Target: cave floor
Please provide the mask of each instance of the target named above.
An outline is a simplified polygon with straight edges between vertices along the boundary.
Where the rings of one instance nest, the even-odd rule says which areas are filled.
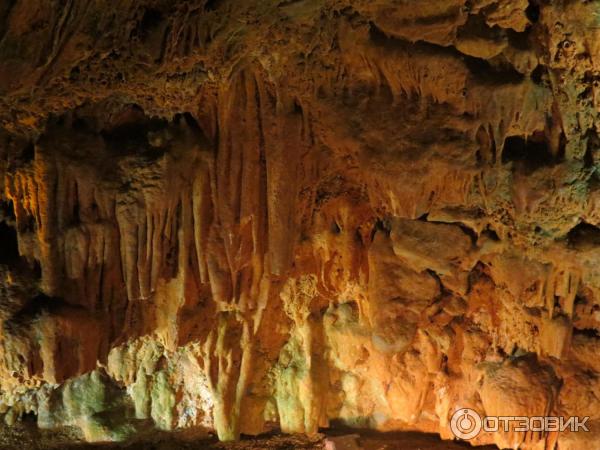
[[[40,430],[36,428],[22,425],[16,427],[0,429],[0,450],[39,450],[54,449],[59,450],[100,449],[147,450],[188,450],[202,449],[225,450],[279,450],[298,449],[353,450],[465,450],[472,447],[466,443],[440,440],[436,435],[408,432],[381,433],[366,431],[349,431],[346,435],[338,431],[331,435],[320,434],[313,437],[297,435],[279,435],[275,434],[243,439],[233,443],[222,443],[213,438],[199,437],[175,433],[154,434],[136,442],[125,444],[91,444],[83,442],[76,432],[65,429],[61,431]],[[493,450],[497,447],[488,446],[477,448],[483,450]]]

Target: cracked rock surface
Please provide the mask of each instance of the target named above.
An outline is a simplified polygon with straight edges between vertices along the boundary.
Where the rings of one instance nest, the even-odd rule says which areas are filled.
[[[538,450],[600,449],[600,165],[600,2],[577,0],[6,0],[0,4],[0,418],[9,426],[32,419],[40,429],[75,429],[87,442],[128,441],[150,430],[211,433],[226,441],[277,430],[310,435],[337,424],[381,431],[414,430],[453,439],[449,421],[456,408],[471,408],[483,416],[589,416],[589,433],[505,431],[479,434],[471,444]]]

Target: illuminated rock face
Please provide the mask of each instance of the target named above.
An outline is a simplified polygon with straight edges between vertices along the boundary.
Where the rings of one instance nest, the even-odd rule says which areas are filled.
[[[202,427],[228,440],[278,427],[285,432],[313,433],[334,421],[381,430],[410,429],[435,432],[451,440],[450,418],[457,408],[469,407],[484,415],[589,415],[589,433],[483,433],[471,442],[513,448],[574,450],[594,447],[600,435],[600,193],[597,95],[600,81],[600,8],[595,1],[437,0],[172,1],[17,0],[0,5],[0,412],[8,425],[25,413],[35,413],[39,427],[79,426],[88,440],[128,440],[150,421],[160,430]]]

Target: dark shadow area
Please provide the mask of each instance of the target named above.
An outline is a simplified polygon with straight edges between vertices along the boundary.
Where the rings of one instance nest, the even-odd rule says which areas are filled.
[[[378,218],[380,219],[377,219],[372,230],[371,235],[371,241],[373,241],[376,233],[379,232],[383,233],[385,236],[390,237],[392,229],[391,223],[390,223],[389,219],[384,219]]]
[[[496,84],[519,83],[524,79],[524,75],[519,72],[511,65],[506,61],[497,60],[493,65],[488,60],[467,55],[461,52],[453,46],[447,47],[422,41],[418,41],[413,43],[401,38],[388,36],[372,22],[370,24],[370,38],[373,43],[377,45],[391,50],[398,49],[406,51],[416,55],[420,54],[437,56],[443,54],[453,57],[464,62],[472,77],[483,84]],[[495,33],[495,30],[486,28],[487,33]]]
[[[584,155],[584,163],[586,168],[591,168],[595,164],[596,154],[600,146],[600,137],[595,129],[588,129],[585,135],[585,138],[587,142],[586,147],[586,151]]]
[[[540,8],[539,4],[535,1],[530,0],[529,2],[529,6],[526,8],[525,12],[527,17],[529,21],[533,23],[537,23],[539,21],[540,15]]]
[[[158,26],[161,22],[163,18],[162,13],[156,9],[149,8],[145,10],[145,11],[141,21],[140,25],[142,32],[146,32],[151,30]]]
[[[411,450],[415,449],[428,450],[457,450],[473,448],[468,442],[462,441],[444,441],[437,434],[406,431],[390,432],[382,432],[366,429],[359,429],[351,428],[345,425],[340,421],[333,421],[331,428],[319,430],[328,437],[351,436],[356,436],[357,442],[363,450],[377,450],[381,449],[392,450]],[[487,446],[476,447],[482,450],[497,450],[497,446]]]
[[[571,229],[567,235],[567,242],[570,248],[581,249],[600,246],[600,229],[597,227],[582,221],[578,225]]]
[[[33,143],[32,142],[28,142],[22,150],[20,156],[20,160],[25,163],[33,161],[35,157],[35,147]]]
[[[539,63],[531,73],[530,77],[531,79],[535,84],[542,85],[547,82],[548,78],[548,71],[547,67]]]
[[[10,17],[11,12],[17,2],[16,0],[5,0],[0,3],[0,42],[8,30],[8,25]]]
[[[205,4],[204,5],[204,10],[207,11],[213,11],[217,9],[223,3],[222,0],[206,0]]]
[[[496,242],[500,241],[500,239],[496,231],[494,230],[488,225],[481,233],[481,237],[485,237],[491,240]]]
[[[152,132],[156,132],[167,127],[168,123],[166,120],[157,118],[150,118],[144,115],[143,110],[134,104],[129,110],[123,113],[121,120],[112,127],[101,131],[101,135],[110,150],[115,153],[127,155],[130,154],[141,153],[152,149],[148,141],[148,133]]]
[[[0,201],[0,222],[5,221],[13,225],[16,219],[14,211],[14,207],[12,201],[8,200],[4,201]]]
[[[592,339],[600,339],[600,333],[595,329],[590,328],[580,329],[574,328],[573,331],[573,335],[576,336],[580,336]]]
[[[5,264],[11,266],[19,262],[20,258],[18,248],[18,239],[16,230],[8,225],[4,222],[0,222],[0,264]]]
[[[180,124],[184,123],[191,129],[195,131],[202,132],[200,126],[197,121],[192,114],[188,112],[178,113],[173,117],[173,123]]]
[[[60,300],[51,298],[43,294],[39,294],[27,301],[27,303],[22,308],[11,317],[3,323],[3,331],[8,334],[17,335],[28,329],[29,324],[43,313],[47,311],[51,312],[56,310],[58,301]]]
[[[283,450],[302,449],[321,450],[325,448],[335,448],[339,450],[346,448],[358,448],[366,450],[460,450],[474,448],[465,441],[443,441],[437,435],[417,432],[381,432],[359,429],[354,429],[341,426],[331,429],[324,429],[320,430],[322,434],[311,438],[298,435],[286,435],[278,431],[262,434],[258,436],[242,436],[240,441],[219,443],[215,438],[184,439],[165,432],[153,433],[148,439],[126,444],[113,443],[97,444],[76,443],[59,446],[49,446],[45,448],[66,450],[85,449],[169,450],[175,449],[190,450],[212,449],[227,450]],[[36,431],[37,436],[41,437],[61,431]],[[497,446],[482,446],[477,448],[483,450],[497,450]],[[356,446],[346,447],[344,442],[356,442]],[[0,446],[0,450],[5,448]]]
[[[502,154],[502,164],[513,162],[521,163],[527,171],[533,171],[541,167],[554,165],[560,161],[564,155],[564,147],[562,144],[558,155],[553,154],[542,132],[538,132],[526,138],[522,136],[510,136],[505,139]]]

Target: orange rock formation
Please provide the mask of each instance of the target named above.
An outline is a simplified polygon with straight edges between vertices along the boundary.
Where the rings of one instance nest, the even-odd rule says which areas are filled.
[[[89,441],[126,440],[150,424],[159,429],[205,428],[226,441],[272,429],[310,434],[334,422],[380,430],[427,430],[452,440],[449,421],[456,408],[470,407],[483,415],[589,416],[590,433],[484,432],[471,442],[505,448],[578,450],[600,448],[600,197],[599,159],[600,7],[597,1],[567,0],[189,0],[13,0],[0,3],[0,411],[9,426],[25,413],[35,414],[39,428],[78,426]]]

